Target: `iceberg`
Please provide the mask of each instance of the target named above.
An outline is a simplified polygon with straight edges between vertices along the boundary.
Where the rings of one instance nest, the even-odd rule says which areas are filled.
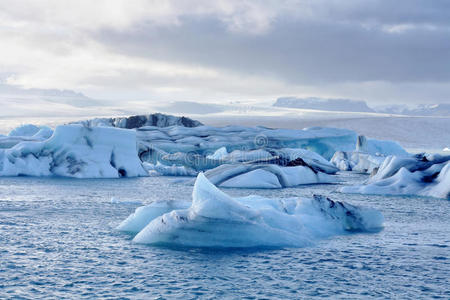
[[[187,209],[191,205],[191,201],[175,201],[155,201],[148,205],[139,207],[128,217],[117,226],[116,230],[129,233],[136,234],[146,227],[150,222],[158,217],[177,209]]]
[[[370,139],[360,135],[357,139],[356,150],[348,152],[342,151],[337,151],[330,160],[336,167],[343,171],[353,171],[370,174],[375,173],[388,155],[405,156],[411,155],[397,143],[398,142]]]
[[[54,134],[48,139],[43,141],[23,141],[9,149],[0,149],[0,176],[61,176],[81,178],[114,178],[125,177],[148,176],[137,155],[136,136],[135,131],[122,129],[102,127],[86,127],[79,125],[65,125],[56,127]]]
[[[223,153],[224,149],[214,157],[214,152],[223,147],[230,153],[236,150],[245,151],[290,148],[299,148],[309,150],[318,154],[329,160],[336,151],[350,151],[356,148],[357,135],[354,131],[343,129],[314,127],[301,130],[281,129],[273,129],[261,127],[228,126],[219,128],[208,126],[189,127],[175,126],[164,127],[146,126],[136,129],[139,142],[140,155],[146,162],[155,163],[155,159],[162,159],[161,163],[165,164],[163,155],[168,154],[175,154],[182,160],[186,160],[183,154],[196,159],[191,159],[193,166],[197,163],[205,165],[199,167],[189,166],[197,170],[207,167],[219,158],[220,161],[229,154]],[[173,161],[167,164],[172,165]],[[235,152],[234,156],[239,155]]]
[[[142,127],[147,126],[166,127],[175,125],[187,127],[194,127],[204,125],[200,122],[186,117],[180,117],[158,113],[147,115],[138,115],[127,117],[105,118],[98,118],[87,120],[74,122],[70,124],[79,124],[84,126],[93,127],[99,126],[108,127],[113,127],[129,129],[133,129]]]
[[[32,141],[42,141],[48,139],[53,134],[53,130],[46,126],[36,126],[31,124],[27,124],[18,127],[10,131],[8,135],[4,136],[0,135],[0,149],[7,149],[13,147],[21,142]]]
[[[39,127],[32,124],[24,124],[26,125],[22,125],[14,129],[9,132],[8,136],[12,137],[13,136],[32,136],[39,132],[40,128]]]
[[[214,184],[221,187],[240,188],[280,188],[291,187],[305,184],[334,183],[336,182],[335,178],[328,174],[334,174],[339,170],[335,166],[316,153],[303,149],[281,148],[283,149],[272,149],[245,151],[236,150],[226,155],[221,154],[221,158],[224,164],[205,172],[205,176]]]
[[[316,171],[309,166],[281,166],[273,164],[225,164],[213,169],[205,172],[205,176],[214,184],[221,187],[246,188],[281,188],[290,187],[307,184],[332,183],[336,182],[335,178],[328,174]]]
[[[216,160],[221,160],[228,156],[228,153],[226,147],[222,147],[218,149],[214,152],[215,153],[205,156],[209,159]]]
[[[132,240],[137,243],[172,246],[194,247],[300,247],[314,244],[317,240],[339,234],[354,232],[367,232],[379,230],[382,226],[383,220],[381,213],[373,209],[357,207],[343,202],[334,201],[322,196],[315,196],[311,199],[301,198],[272,199],[255,196],[232,198],[215,187],[201,172],[195,183],[192,196],[192,202],[170,202],[164,203],[158,202],[139,208],[117,227],[118,230],[133,233],[137,233]]]
[[[145,162],[143,164],[144,169],[151,175],[158,176],[195,176],[199,173],[194,170],[188,167],[184,166],[180,166],[174,165],[170,166],[164,165],[159,162],[155,163],[157,164],[152,164]]]
[[[341,187],[340,191],[346,193],[377,194],[406,195],[416,195],[429,196],[450,199],[450,166],[450,156],[443,156],[436,154],[430,155],[420,154],[410,157],[406,157],[388,156],[380,166],[378,172],[368,179],[366,183],[361,185]]]
[[[386,155],[406,156],[410,154],[397,142],[393,141],[379,140],[368,138],[364,136],[360,135],[357,140],[356,151],[370,154],[375,155],[383,155],[388,156]]]
[[[373,155],[366,153],[359,152],[355,151],[351,152],[347,152],[337,151],[331,159],[331,163],[341,170],[344,171],[354,171],[362,173],[366,173],[371,174],[377,171],[380,165],[382,164],[386,157],[382,155]]]

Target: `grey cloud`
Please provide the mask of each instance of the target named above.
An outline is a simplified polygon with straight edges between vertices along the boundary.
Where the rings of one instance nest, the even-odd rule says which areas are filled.
[[[351,81],[382,81],[399,82],[432,81],[438,82],[450,80],[450,31],[445,29],[430,30],[425,28],[416,28],[400,33],[389,33],[377,28],[366,28],[355,23],[339,23],[278,18],[273,24],[270,31],[264,34],[252,35],[228,31],[220,20],[209,18],[184,18],[182,27],[156,27],[144,24],[131,30],[118,32],[112,31],[103,31],[95,37],[116,51],[129,55],[134,55],[174,62],[186,63],[240,72],[246,74],[277,77],[295,84],[314,84]]]
[[[31,24],[36,31],[19,28],[17,34],[34,46],[64,64],[65,58],[81,49],[94,55],[123,54],[126,58],[137,57],[158,61],[193,67],[204,67],[217,75],[203,78],[174,72],[159,72],[145,67],[127,66],[126,59],[114,65],[100,64],[87,75],[67,79],[69,88],[71,84],[103,91],[110,96],[118,89],[144,94],[138,91],[162,88],[180,90],[184,100],[204,100],[219,95],[240,95],[259,98],[278,93],[282,94],[360,98],[372,101],[377,98],[387,101],[430,101],[450,102],[450,10],[450,1],[444,0],[345,0],[284,1],[270,0],[258,2],[258,8],[246,15],[247,6],[240,1],[229,1],[236,9],[225,12],[209,2],[195,1],[197,7],[212,6],[205,10],[189,10],[184,7],[174,7],[159,19],[171,16],[180,22],[157,22],[152,14],[130,12],[125,15],[126,22],[113,25],[115,18],[107,14],[113,11],[99,5],[97,9],[104,10],[103,21],[81,26],[67,22],[46,20],[40,14]],[[78,12],[81,17],[93,7],[85,3],[85,8]],[[19,19],[26,10],[18,9],[19,17],[12,15],[11,19]],[[246,83],[246,78],[256,78],[263,80]],[[15,70],[18,75],[25,69],[20,65]],[[73,61],[83,64],[83,55]],[[39,78],[41,70],[29,79]],[[198,95],[203,95],[203,99],[192,99]],[[265,81],[277,84],[259,84]],[[155,97],[162,97],[155,90]],[[26,14],[25,19],[34,19]],[[232,26],[235,21],[240,26]],[[174,1],[172,5],[181,5]]]

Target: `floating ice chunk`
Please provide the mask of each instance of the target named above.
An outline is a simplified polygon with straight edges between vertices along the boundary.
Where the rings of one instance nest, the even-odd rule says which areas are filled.
[[[449,147],[445,147],[443,150],[443,152],[450,152],[450,148]]]
[[[184,166],[175,166],[177,165],[168,166],[164,165],[159,162],[155,163],[157,164],[151,164],[146,162],[142,164],[144,165],[142,166],[148,171],[150,175],[171,176],[196,176],[198,172],[188,167]]]
[[[111,197],[110,203],[111,202],[113,204],[128,204],[132,205],[141,204],[142,206],[142,201],[136,200],[122,200],[115,197]]]
[[[436,185],[428,187],[421,192],[422,195],[426,195],[434,197],[450,199],[450,163],[446,163],[445,165],[439,173],[439,174],[435,181],[436,181]]]
[[[226,187],[247,188],[273,188],[290,187],[305,184],[332,183],[337,182],[333,176],[320,172],[315,171],[311,168],[307,166],[298,166],[286,167],[270,164],[225,164],[204,173],[212,183],[218,186]]]
[[[384,160],[376,174],[369,179],[369,182],[375,182],[379,180],[387,178],[393,175],[401,168],[405,168],[411,172],[419,171],[423,171],[429,168],[434,165],[438,165],[446,162],[450,160],[450,156],[442,156],[438,154],[418,154],[418,155],[406,157],[389,156]]]
[[[65,126],[58,126],[50,139],[40,142],[32,141],[20,143],[10,149],[0,149],[0,176],[16,176],[20,175],[33,176],[48,176],[52,175],[82,178],[109,178],[147,176],[147,172],[143,168],[137,154],[135,132],[131,130],[101,127],[88,128],[78,125],[67,125]]]
[[[207,155],[207,158],[210,159],[217,160],[221,160],[225,158],[228,154],[226,147],[222,147],[218,149],[212,154],[211,155]]]
[[[224,187],[245,188],[263,188],[261,189],[268,188],[282,188],[282,187],[276,175],[266,170],[262,169],[256,169],[245,173],[231,178],[220,184],[220,186]]]
[[[409,155],[397,142],[369,139],[364,136],[358,136],[356,148],[356,151],[345,152],[343,151],[337,151],[331,159],[331,163],[343,171],[354,171],[371,174],[371,173],[376,172],[385,159],[387,155],[395,155],[404,157]]]
[[[450,156],[442,156],[436,155],[419,155],[412,157],[402,157],[390,156],[386,158],[375,175],[369,178],[366,183],[362,185],[341,187],[340,191],[347,193],[378,194],[407,195],[420,195],[446,198],[450,198],[449,170],[450,160]]]
[[[375,194],[385,194],[389,195],[406,194],[417,194],[424,188],[425,184],[421,180],[422,176],[418,172],[414,173],[410,172],[405,168],[400,168],[393,176],[381,180],[367,185],[342,187],[340,191],[347,193]]]
[[[355,151],[356,152],[347,152],[337,151],[332,158],[330,162],[343,171],[353,171],[370,174],[378,169],[385,159],[385,156],[368,154]]]
[[[188,208],[191,204],[191,202],[183,201],[157,201],[148,205],[139,207],[126,219],[119,224],[116,228],[116,230],[137,234],[139,232],[153,220],[158,217],[173,210],[178,209],[183,209]]]
[[[192,204],[186,208],[173,210],[164,204],[155,204],[139,208],[119,226],[119,230],[134,232],[139,231],[132,241],[139,243],[162,245],[198,247],[299,247],[312,244],[318,239],[350,231],[372,231],[381,228],[383,220],[382,214],[375,210],[359,208],[342,202],[336,202],[321,196],[316,196],[311,199],[294,198],[280,199],[271,199],[255,196],[239,198],[232,198],[216,188],[201,172],[194,186]]]
[[[280,165],[295,165],[295,162],[300,159],[309,166],[316,171],[317,171],[329,174],[334,174],[339,170],[335,166],[320,155],[314,152],[305,149],[295,148],[283,148],[281,149],[269,149],[268,151],[279,158],[285,162]]]

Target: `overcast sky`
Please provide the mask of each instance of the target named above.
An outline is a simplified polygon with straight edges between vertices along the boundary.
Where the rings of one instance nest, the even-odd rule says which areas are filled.
[[[0,82],[25,88],[72,89],[94,98],[111,99],[119,103],[130,100],[161,102],[169,100],[209,102],[248,100],[272,102],[279,96],[309,96],[351,98],[365,100],[372,104],[425,103],[450,103],[450,0],[397,0],[393,1],[355,0],[246,1],[242,0],[155,1],[127,0],[29,0],[1,0],[0,8]]]

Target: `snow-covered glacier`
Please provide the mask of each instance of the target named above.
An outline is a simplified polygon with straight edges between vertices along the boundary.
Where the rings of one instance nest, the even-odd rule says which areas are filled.
[[[406,157],[388,156],[383,162],[376,173],[368,179],[364,185],[346,186],[340,189],[341,192],[350,193],[375,194],[408,195],[419,195],[450,199],[450,155],[444,156],[437,154],[418,154],[418,155]]]
[[[378,211],[373,209],[357,207],[343,202],[334,201],[322,196],[315,196],[311,199],[301,198],[272,199],[255,196],[233,198],[222,192],[200,172],[195,183],[192,196],[192,202],[185,201],[173,202],[158,202],[139,208],[116,228],[116,229],[136,234],[133,241],[139,243],[158,245],[197,247],[300,247],[310,245],[319,239],[354,231],[363,232],[379,230],[382,226],[384,216]]]
[[[136,135],[135,131],[115,128],[99,127],[87,127],[80,125],[65,125],[56,127],[54,134],[48,139],[44,140],[23,141],[8,149],[0,149],[0,176],[61,176],[81,178],[113,178],[143,176],[148,175],[138,157]]]

